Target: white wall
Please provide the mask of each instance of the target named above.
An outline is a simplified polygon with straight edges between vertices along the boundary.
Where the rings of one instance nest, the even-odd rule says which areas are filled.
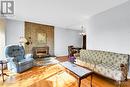
[[[79,47],[83,46],[82,45],[82,36],[79,35],[79,33],[80,31],[65,29],[61,28],[57,27],[56,26],[54,33],[54,51],[56,56],[64,56],[68,55],[68,47],[69,45],[73,45]]]
[[[122,53],[130,54],[130,2],[128,2],[119,6],[108,10],[104,12],[94,16],[90,18],[87,24],[88,26],[87,31],[88,37],[88,41],[87,45],[88,49],[93,49],[104,50],[117,52]]]
[[[56,56],[64,56],[68,54],[68,47],[69,45],[73,45],[79,47],[83,46],[82,45],[82,38],[79,34],[80,31],[74,30],[65,29],[56,27],[54,30],[54,51]],[[6,45],[13,44],[18,44],[19,42],[19,38],[20,36],[24,36],[25,29],[24,28],[24,21],[13,20],[7,19],[6,22]]]
[[[104,12],[94,16],[90,18],[87,24],[88,27],[86,31],[87,31],[88,39],[87,48],[90,49],[103,50],[116,52],[121,53],[130,54],[130,1],[127,1],[129,2],[123,4],[119,6],[108,10]],[[129,71],[129,75],[128,75],[130,78],[130,68]]]
[[[24,36],[24,21],[11,20],[7,19],[6,22],[6,45],[13,44],[19,44],[19,37]]]
[[[4,57],[4,52],[5,40],[5,20],[2,18],[0,18],[0,59],[3,59]]]

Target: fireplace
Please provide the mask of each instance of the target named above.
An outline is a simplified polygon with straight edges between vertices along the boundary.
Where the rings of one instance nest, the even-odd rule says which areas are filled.
[[[49,47],[47,46],[43,47],[33,47],[32,51],[34,56],[34,58],[42,58],[48,56],[49,56]]]

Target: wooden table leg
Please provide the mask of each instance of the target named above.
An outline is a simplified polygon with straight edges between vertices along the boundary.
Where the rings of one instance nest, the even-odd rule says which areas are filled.
[[[1,75],[4,82],[4,78],[3,69],[3,63],[1,64],[2,68],[1,66],[2,70],[1,68]]]
[[[2,77],[3,83],[4,81],[4,75],[8,76],[10,76],[3,72],[4,70],[4,66],[3,65],[5,64],[1,63],[1,74],[0,74]]]
[[[90,87],[92,87],[92,80],[93,74],[91,74],[91,78]]]
[[[78,87],[80,87],[81,83],[81,78],[79,78],[78,81]]]
[[[4,64],[7,64],[6,60],[4,63],[4,61],[0,61],[1,68],[1,72],[0,76],[2,77],[3,83],[4,81],[4,75],[8,76],[10,76],[5,73],[4,72]]]

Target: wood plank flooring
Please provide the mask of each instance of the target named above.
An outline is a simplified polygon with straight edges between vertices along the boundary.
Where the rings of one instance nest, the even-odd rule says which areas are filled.
[[[76,78],[72,75],[65,71],[65,70],[62,66],[58,65],[52,65],[48,66],[38,67],[33,67],[33,68],[26,71],[20,74],[18,74],[12,73],[7,70],[4,71],[6,72],[11,76],[7,77],[5,75],[5,82],[2,82],[2,78],[0,76],[0,87],[77,87],[77,79],[79,78]],[[94,76],[93,74],[93,87],[117,87],[117,83],[114,81],[95,74]],[[81,87],[90,87],[90,77],[86,78],[81,81]],[[121,87],[130,87],[130,80],[129,80],[125,82],[124,81]],[[58,57],[57,59],[62,62],[67,60],[67,57]]]

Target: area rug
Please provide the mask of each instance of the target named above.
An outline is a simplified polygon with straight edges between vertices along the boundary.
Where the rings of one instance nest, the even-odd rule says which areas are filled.
[[[46,57],[44,58],[38,58],[34,60],[34,66],[44,66],[52,64],[56,64],[60,62],[55,58],[57,57]]]

